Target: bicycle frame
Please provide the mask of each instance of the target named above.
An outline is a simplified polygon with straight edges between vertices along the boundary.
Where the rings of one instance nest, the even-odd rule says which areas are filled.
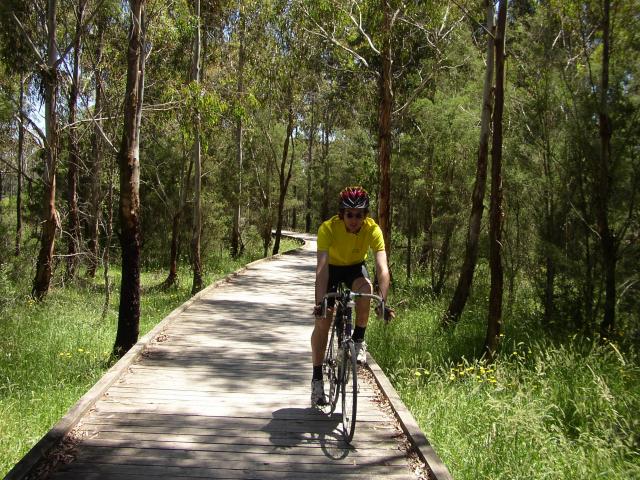
[[[352,338],[353,324],[353,310],[356,298],[370,298],[376,300],[382,307],[384,312],[384,300],[377,295],[352,292],[343,285],[339,285],[337,292],[328,293],[323,298],[322,316],[326,318],[328,298],[335,298],[335,313],[328,342],[327,350],[323,364],[329,379],[330,389],[327,413],[331,414],[335,409],[338,398],[342,392],[342,406],[343,432],[346,442],[350,443],[354,435],[357,406],[357,366],[354,342]]]

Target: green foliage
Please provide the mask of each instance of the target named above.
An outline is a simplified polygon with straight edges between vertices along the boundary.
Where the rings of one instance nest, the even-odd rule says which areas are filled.
[[[636,350],[622,350],[622,346],[609,343],[601,344],[575,336],[554,341],[547,339],[545,329],[532,327],[521,312],[529,310],[523,303],[514,307],[516,314],[508,318],[501,356],[492,365],[478,359],[487,308],[467,308],[464,319],[454,332],[440,330],[439,319],[444,305],[421,295],[419,285],[398,288],[391,299],[392,303],[408,300],[398,311],[399,317],[387,326],[374,320],[366,332],[372,354],[385,371],[455,479],[566,479],[603,477],[620,480],[640,476],[640,438],[638,434],[640,422],[640,365]]]

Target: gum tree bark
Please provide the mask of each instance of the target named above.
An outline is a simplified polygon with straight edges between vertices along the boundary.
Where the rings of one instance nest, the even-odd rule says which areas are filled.
[[[79,2],[75,9],[76,25],[74,43],[73,68],[68,105],[69,109],[68,160],[67,183],[67,199],[69,212],[68,225],[68,232],[69,238],[66,277],[72,280],[75,276],[78,262],[77,256],[80,243],[80,225],[78,205],[78,184],[80,156],[78,136],[76,122],[77,104],[79,95],[80,73],[80,61],[82,42],[83,19],[86,0]]]
[[[600,155],[596,162],[595,168],[596,176],[595,201],[596,220],[602,254],[605,288],[604,316],[600,326],[600,333],[602,337],[608,337],[613,333],[615,326],[616,284],[617,242],[613,231],[609,223],[608,208],[611,186],[611,175],[610,171],[612,126],[609,114],[608,98],[609,92],[610,31],[610,0],[603,0],[603,8],[602,37],[603,37],[601,83],[599,113]]]
[[[238,115],[236,122],[236,166],[237,170],[236,189],[234,201],[234,210],[231,243],[231,254],[235,258],[242,254],[244,247],[240,232],[241,205],[242,197],[242,181],[243,159],[243,139],[244,133],[242,116]],[[245,20],[241,5],[239,11],[239,52],[237,77],[237,101],[242,104],[244,97],[244,76],[245,54]]]
[[[100,260],[99,255],[99,228],[101,217],[101,206],[102,200],[101,181],[103,154],[102,134],[101,132],[103,123],[102,118],[104,82],[101,62],[103,58],[105,21],[102,17],[98,20],[97,29],[97,44],[95,54],[94,76],[95,82],[94,124],[91,141],[91,167],[92,181],[90,199],[89,239],[88,243],[89,257],[86,275],[90,278],[94,278]]]
[[[23,77],[20,82],[19,105],[18,147],[17,160],[17,182],[16,205],[16,228],[15,251],[15,255],[19,256],[21,251],[22,233],[22,179],[24,164],[24,115],[23,111],[24,107],[24,92],[25,78]]]
[[[43,300],[49,290],[52,273],[52,264],[55,245],[55,237],[60,225],[59,215],[55,207],[56,191],[56,173],[58,158],[58,137],[57,102],[58,89],[57,70],[57,52],[55,35],[57,25],[56,18],[57,0],[49,0],[47,6],[47,28],[48,34],[47,57],[47,68],[43,76],[45,91],[45,126],[46,138],[43,179],[44,187],[44,204],[41,228],[40,248],[37,261],[35,278],[33,282],[32,295],[38,300]]]
[[[119,206],[120,228],[120,241],[122,253],[122,275],[117,333],[113,349],[113,356],[121,357],[137,342],[139,331],[140,303],[140,257],[141,235],[139,184],[140,167],[139,162],[139,147],[141,116],[144,87],[144,10],[145,0],[130,0],[130,15],[131,19],[127,57],[127,79],[124,106],[124,123],[123,134],[118,156],[120,175],[120,197]]]
[[[294,114],[293,109],[293,93],[291,84],[289,84],[287,93],[288,101],[288,120],[286,134],[281,162],[278,167],[279,179],[279,195],[275,239],[272,254],[275,255],[279,253],[281,233],[282,232],[284,204],[289,184],[292,175],[293,157],[292,153],[287,170],[287,160],[289,157],[289,146],[293,141]]]
[[[487,332],[484,349],[489,361],[493,361],[495,357],[502,326],[503,275],[502,254],[502,231],[504,214],[503,210],[502,173],[502,145],[504,93],[505,34],[506,26],[507,2],[500,2],[498,13],[498,19],[495,39],[496,67],[495,106],[493,118],[492,156],[491,173],[491,197],[489,235],[491,284],[490,288]]]
[[[391,116],[393,104],[392,76],[391,39],[392,21],[390,7],[388,0],[382,0],[383,22],[381,59],[379,81],[380,100],[378,118],[378,147],[379,189],[378,222],[383,234],[388,258],[390,258],[391,240],[391,219],[390,194],[391,190],[390,175],[391,149]]]
[[[494,48],[494,40],[495,29],[494,20],[494,7],[493,0],[485,0],[487,31],[492,33],[488,35],[487,48],[487,66],[485,74],[483,95],[479,145],[477,157],[476,176],[473,189],[471,211],[469,220],[464,259],[455,292],[441,323],[445,326],[453,325],[458,322],[468,299],[477,261],[479,240],[483,213],[487,174],[488,152],[491,118],[493,106]]]
[[[193,280],[191,293],[194,294],[201,290],[203,286],[201,255],[201,183],[202,175],[201,152],[201,115],[196,106],[194,138],[192,149],[193,162],[194,166],[194,191],[193,224],[191,244],[191,254],[193,274]],[[194,4],[197,23],[196,33],[194,41],[191,77],[191,81],[199,85],[200,81],[201,65],[201,35],[200,0],[195,0]]]

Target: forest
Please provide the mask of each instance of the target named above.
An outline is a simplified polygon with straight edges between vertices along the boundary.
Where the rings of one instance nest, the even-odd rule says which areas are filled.
[[[338,192],[347,185],[363,185],[373,197],[372,215],[383,230],[393,281],[390,299],[399,317],[389,325],[374,324],[368,333],[371,352],[390,378],[455,478],[632,478],[640,475],[640,208],[640,6],[636,0],[540,1],[256,0],[2,0],[0,10],[0,416],[15,419],[0,431],[0,473],[4,473],[104,371],[162,317],[214,279],[248,262],[293,247],[281,238],[283,229],[315,233],[321,222],[336,213]],[[100,330],[95,356],[69,366],[67,353],[89,348],[72,342]],[[41,362],[55,361],[58,369],[44,376],[71,375],[60,387],[33,374]],[[51,391],[67,389],[32,429],[23,426],[50,402]],[[52,330],[74,328],[63,347]]]

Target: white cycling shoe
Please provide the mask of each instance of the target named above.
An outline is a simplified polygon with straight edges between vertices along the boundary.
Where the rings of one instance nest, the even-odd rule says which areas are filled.
[[[319,406],[321,407],[327,405],[327,402],[324,391],[324,384],[323,380],[313,379],[311,383],[311,407]]]
[[[367,345],[365,341],[360,342],[354,342],[356,357],[357,363],[359,364],[363,364],[363,365],[367,363]]]

